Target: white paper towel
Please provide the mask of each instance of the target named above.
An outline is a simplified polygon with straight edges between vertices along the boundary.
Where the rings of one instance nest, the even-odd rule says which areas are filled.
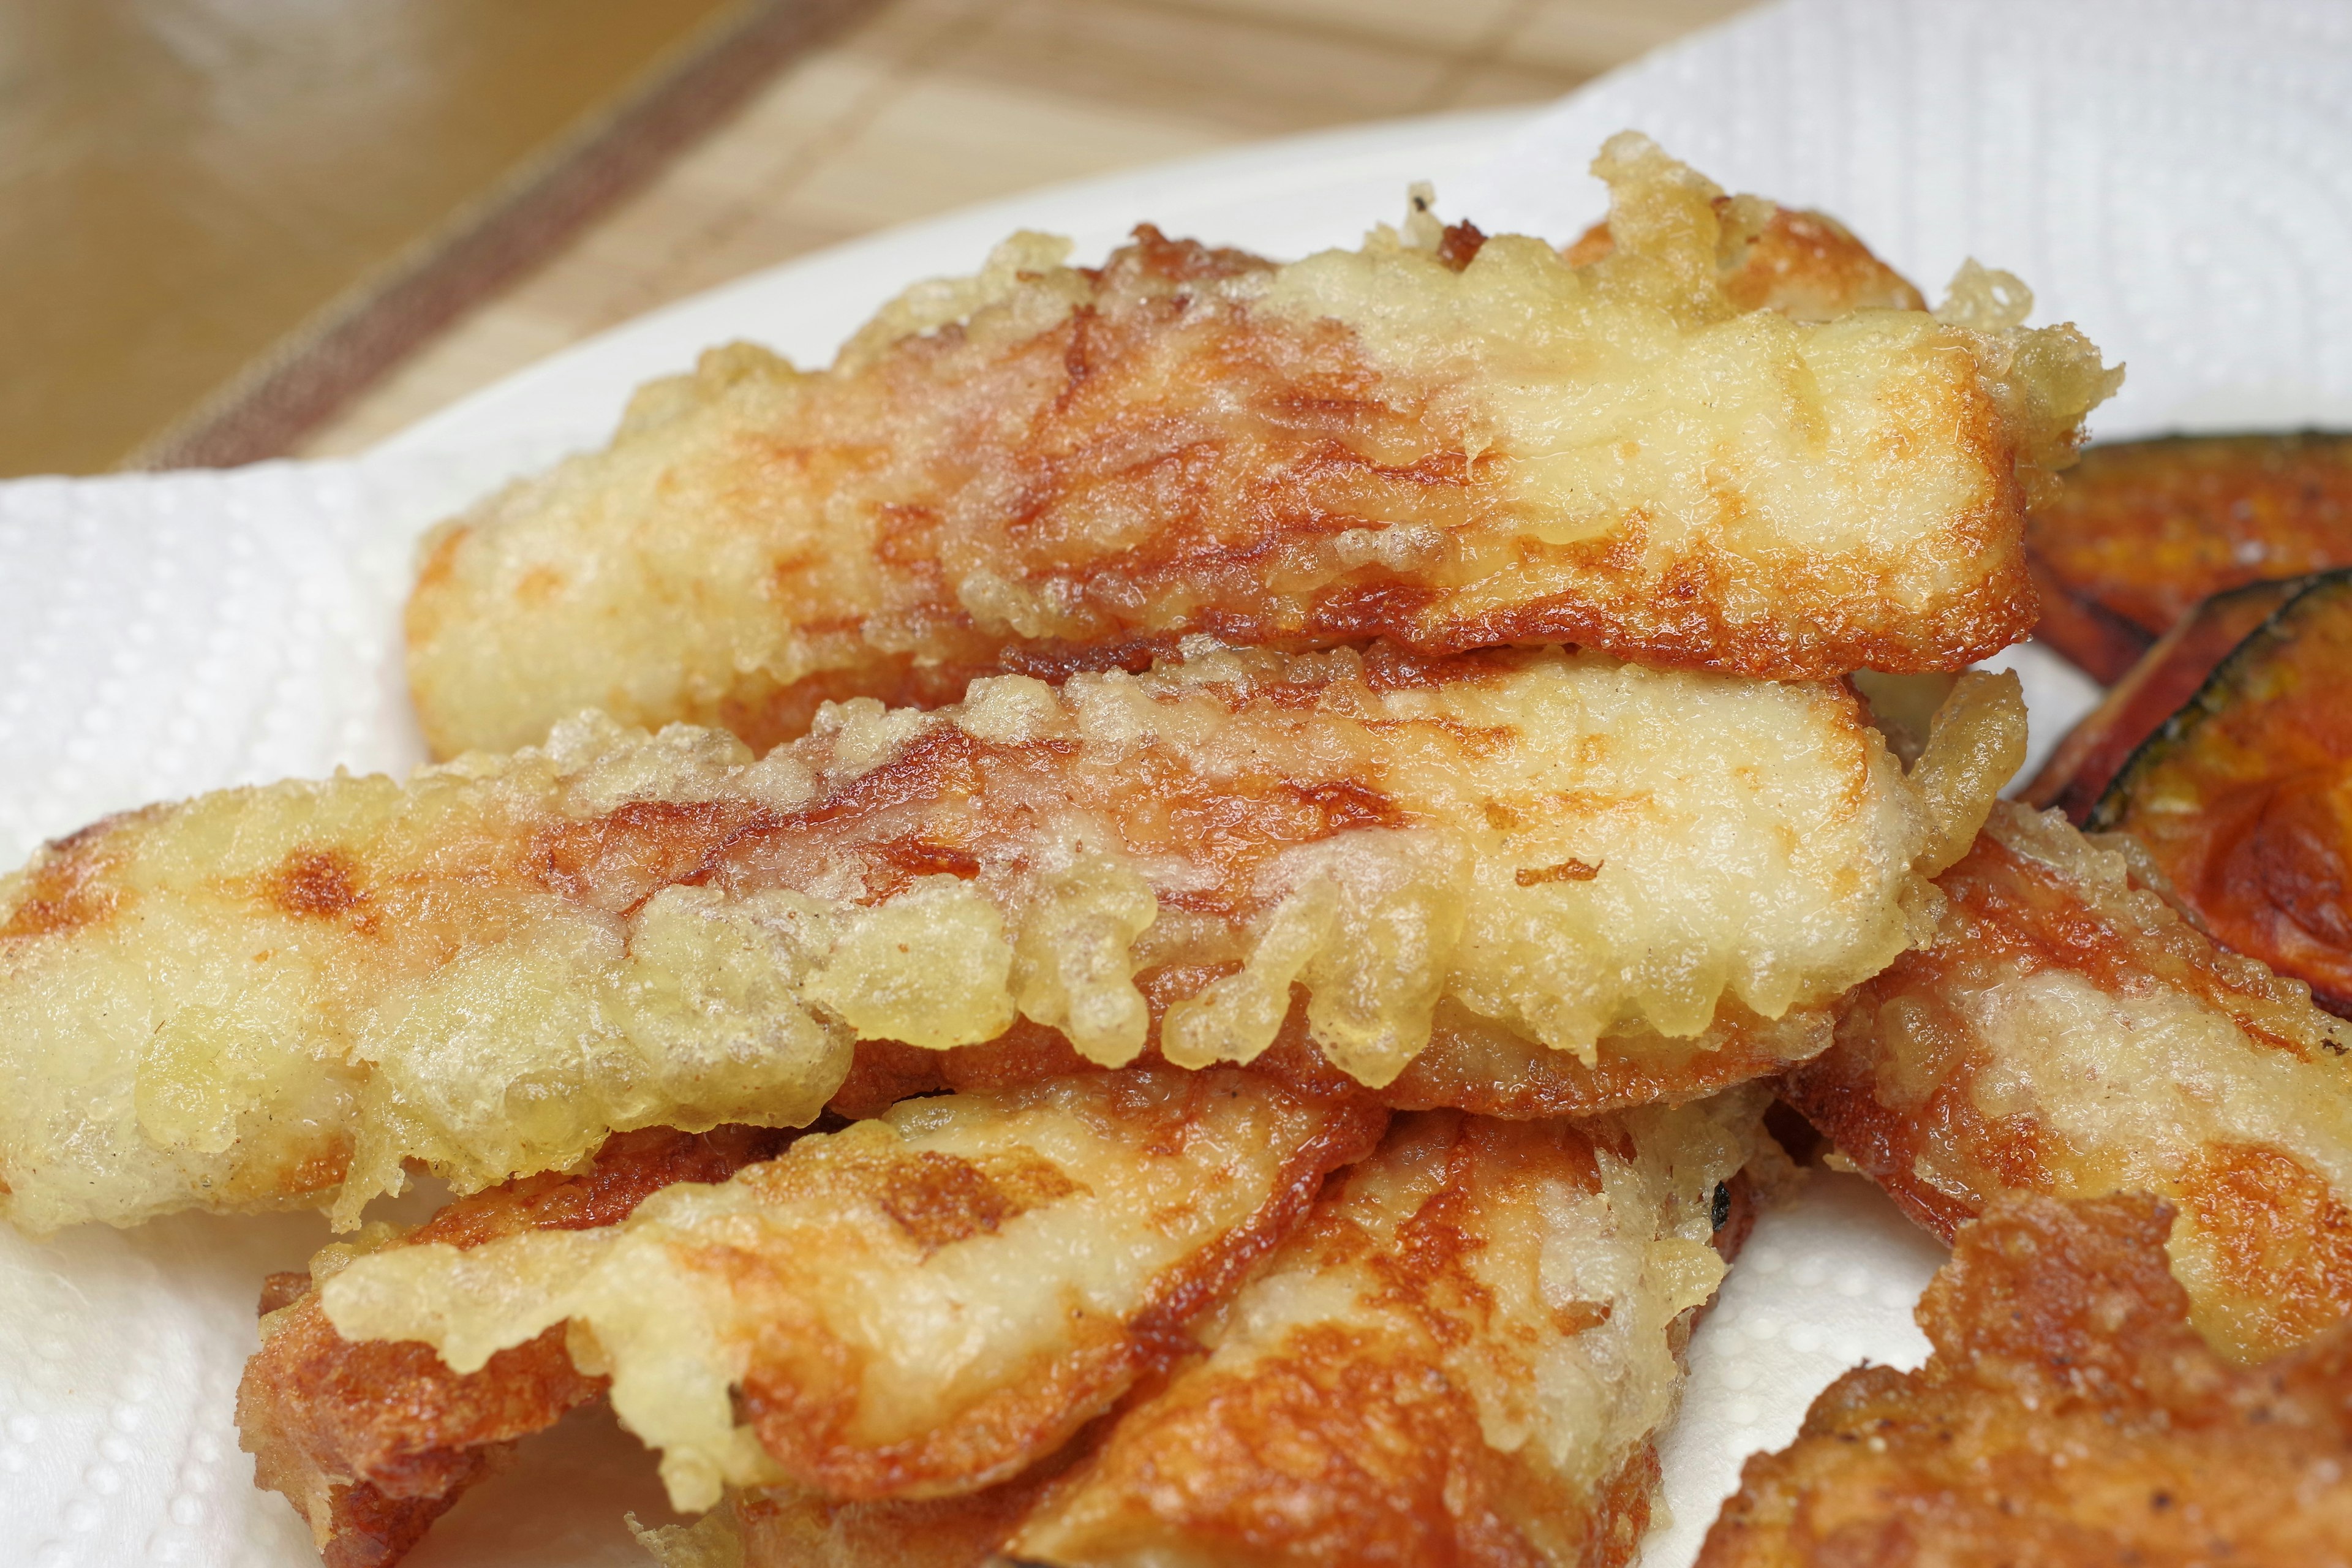
[[[2352,6],[2152,0],[1814,0],[1767,8],[1599,83],[1523,132],[1490,166],[1440,190],[1445,210],[1564,237],[1600,212],[1600,190],[1581,171],[1602,135],[1635,124],[1729,184],[1829,208],[1932,288],[1968,253],[2025,274],[2050,318],[2074,316],[2133,374],[2099,431],[2352,420],[2352,297],[2336,279],[2352,221]],[[352,768],[404,768],[419,755],[399,678],[397,617],[416,532],[465,500],[596,434],[568,404],[522,443],[470,448],[459,438],[349,462],[0,487],[0,863],[109,810],[228,784]],[[279,1498],[255,1492],[229,1415],[262,1273],[300,1264],[326,1235],[319,1219],[178,1217],[126,1233],[88,1229],[39,1244],[0,1231],[0,1563],[51,1568],[177,1563],[285,1568],[314,1563],[306,1533]],[[1664,1446],[1672,1521],[1644,1557],[1658,1568],[1687,1563],[1746,1453],[1788,1441],[1814,1392],[1859,1359],[1913,1365],[1926,1350],[1908,1310],[1941,1254],[1857,1178],[1818,1175],[1796,1206],[1767,1215],[1694,1345],[1686,1412]],[[520,1467],[468,1496],[409,1561],[415,1566],[642,1563],[617,1516],[667,1518],[644,1456],[604,1417],[530,1441]],[[2019,652],[2042,749],[2088,700],[2088,684],[2031,648]],[[1121,224],[1173,203],[1213,206],[1176,171],[1153,172]],[[804,315],[814,272],[782,269],[736,297],[772,289]],[[706,322],[685,310],[668,363],[689,363]],[[919,228],[889,252],[918,276],[929,241]],[[839,323],[845,334],[868,305],[869,277]],[[1362,176],[1342,151],[1333,178]]]

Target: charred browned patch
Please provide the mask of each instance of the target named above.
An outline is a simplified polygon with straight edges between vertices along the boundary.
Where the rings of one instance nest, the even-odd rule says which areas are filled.
[[[1097,645],[1075,644],[1051,639],[1004,645],[998,653],[1003,670],[1057,684],[1075,674],[1119,670],[1133,674],[1144,673],[1158,658],[1172,656],[1178,648],[1175,637],[1143,637]]]
[[[630,910],[663,887],[698,881],[709,874],[720,852],[737,837],[773,826],[778,815],[740,801],[681,802],[637,801],[597,817],[565,821],[540,835],[535,856],[547,886],[564,896],[615,911]]]
[[[1282,786],[1297,799],[1319,812],[1322,823],[1314,837],[1321,837],[1360,827],[1401,827],[1412,819],[1390,795],[1354,780],[1332,780],[1306,784],[1286,780]]]
[[[1437,258],[1453,271],[1459,272],[1465,269],[1482,249],[1486,237],[1475,224],[1465,220],[1444,226],[1436,253]]]
[[[1527,888],[1551,883],[1591,881],[1598,876],[1602,867],[1571,858],[1554,865],[1539,868],[1521,868],[1515,871],[1514,879],[1517,886]]]
[[[0,939],[61,934],[103,922],[116,911],[121,895],[106,880],[110,860],[102,853],[103,821],[52,843],[27,873],[25,894],[0,924]]]
[[[1307,630],[1318,637],[1349,639],[1377,637],[1391,637],[1410,645],[1421,642],[1423,614],[1444,597],[1444,590],[1428,583],[1389,574],[1348,580],[1320,592],[1307,611]]]
[[[969,659],[919,663],[909,655],[877,655],[856,665],[819,671],[789,684],[778,685],[759,675],[747,676],[717,704],[689,715],[694,721],[728,730],[759,753],[807,732],[823,704],[869,696],[892,708],[936,709],[961,700],[971,679],[1004,669],[990,649],[975,645]]]
[[[941,874],[951,875],[962,880],[976,878],[982,867],[978,857],[964,848],[912,834],[878,846],[877,856],[885,864],[910,878]]]
[[[349,855],[339,848],[299,848],[290,851],[263,882],[263,897],[279,911],[299,917],[327,919],[362,915],[370,900],[359,884],[357,867]]]
[[[1115,253],[1106,270],[1126,266],[1157,278],[1177,282],[1221,279],[1269,269],[1272,264],[1261,258],[1235,248],[1209,247],[1192,239],[1171,239],[1150,223],[1135,226],[1129,245]]]
[[[1025,1161],[992,1171],[961,1157],[931,1150],[889,1161],[877,1171],[872,1195],[877,1205],[927,1254],[943,1247],[997,1230],[1003,1224],[1032,1209],[1073,1194],[1079,1189],[1062,1171],[1043,1160]]]
[[[761,827],[760,833],[809,827],[878,816],[893,808],[915,803],[972,795],[981,786],[980,761],[986,745],[952,724],[939,723],[920,732],[895,757],[863,773],[812,804]]]
[[[2298,1342],[2352,1314],[2352,1212],[2334,1194],[2326,1179],[2280,1150],[2260,1144],[2216,1145],[2179,1179],[2178,1196],[2210,1240],[2221,1275],[2235,1295],[2262,1302],[2277,1321],[2270,1338],[2277,1342]]]

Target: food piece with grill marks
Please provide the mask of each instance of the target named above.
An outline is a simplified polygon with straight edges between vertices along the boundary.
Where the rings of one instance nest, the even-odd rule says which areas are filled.
[[[1946,1238],[2006,1192],[2074,1198],[2147,1190],[2180,1210],[2168,1249],[2198,1328],[2221,1354],[2253,1362],[2296,1345],[2352,1314],[2352,1027],[2311,1005],[2308,988],[2214,945],[2130,872],[2138,850],[2126,837],[2087,839],[2058,816],[1999,805],[1972,853],[1937,879],[1948,907],[1934,940],[1854,992],[1830,1050],[1789,1075],[1785,1096],[1916,1220]]]
[[[2054,490],[2037,499],[2026,524],[2026,539],[2047,612],[2036,634],[2105,683],[2119,679],[2144,650],[2212,595],[2250,584],[2352,565],[2352,435],[2308,433],[2182,437],[2093,446]]]
[[[283,1493],[310,1525],[328,1568],[384,1568],[403,1557],[463,1492],[500,1467],[520,1436],[551,1425],[569,1410],[601,1395],[604,1380],[576,1370],[557,1329],[499,1353],[473,1374],[457,1375],[422,1343],[345,1341],[324,1318],[314,1283],[351,1259],[352,1248],[339,1246],[320,1256],[310,1275],[274,1277],[265,1299],[261,1349],[249,1360],[239,1387],[236,1415],[242,1447],[256,1457],[256,1485]],[[698,1136],[659,1128],[615,1134],[583,1172],[534,1176],[461,1199],[388,1246],[437,1243],[463,1249],[526,1231],[592,1229],[617,1224],[648,1195],[677,1182],[717,1182],[776,1153],[792,1134],[762,1129],[722,1128]]]
[[[1818,1397],[1789,1448],[1751,1458],[1702,1548],[1697,1568],[2078,1568],[2094,1563],[2168,1568],[2221,1563],[2318,1568],[2352,1564],[2352,1330],[2344,1329],[2257,1368],[2237,1367],[2215,1354],[2188,1324],[2189,1300],[2166,1267],[2168,1207],[2140,1194],[2068,1203],[2025,1193],[2007,1194],[1958,1233],[1953,1257],[1930,1285],[1916,1311],[1934,1352],[1917,1373],[1868,1366],[1848,1373]]]
[[[677,721],[730,727],[758,748],[799,732],[821,700],[863,694],[909,706],[952,700],[975,674],[1135,668],[1189,633],[1288,650],[1376,640],[1433,655],[1502,644],[1571,643],[1652,664],[1801,680],[1879,668],[1958,670],[2025,636],[2037,614],[2021,538],[2027,499],[2072,458],[2082,418],[2120,379],[2072,327],[2025,328],[2023,287],[1971,265],[1933,316],[1818,231],[1806,238],[1629,133],[1611,141],[1593,167],[1612,189],[1608,250],[1579,267],[1540,239],[1443,230],[1432,217],[1286,266],[1142,231],[1098,268],[1068,268],[1060,241],[1016,236],[976,278],[919,285],[815,373],[739,343],[639,392],[612,444],[494,496],[429,539],[406,618],[411,689],[436,754],[529,745],[583,706],[649,726]]]
[[[695,1511],[717,1502],[720,1487],[789,1481],[842,1498],[923,1497],[978,1489],[1041,1460],[1189,1343],[1185,1331],[1298,1225],[1329,1172],[1369,1152],[1388,1116],[1364,1099],[1307,1100],[1241,1068],[1191,1073],[1140,1068],[1047,1080],[1005,1093],[914,1100],[836,1132],[803,1134],[783,1155],[716,1185],[673,1185],[601,1231],[535,1231],[472,1247],[406,1246],[357,1258],[319,1289],[327,1319],[345,1339],[423,1341],[461,1376],[563,1324],[572,1363],[610,1380],[614,1411],[660,1458],[672,1501]]]
[[[1522,1113],[1693,1091],[1819,1045],[1800,1016],[1884,966],[1933,921],[1931,874],[1967,844],[2022,739],[2013,679],[1964,679],[1936,740],[1906,775],[1843,685],[1774,685],[1535,649],[1446,659],[1200,650],[1149,675],[992,679],[950,711],[841,705],[807,738],[757,760],[725,733],[677,729],[649,738],[593,719],[565,726],[548,749],[425,771],[404,786],[377,776],[228,792],[110,820],[51,849],[0,891],[0,1214],[35,1231],[188,1207],[334,1202],[344,1224],[422,1160],[463,1191],[580,1161],[615,1129],[806,1123],[842,1086],[860,1038],[941,1049],[997,1040],[1022,1020],[1056,1031],[1090,1063],[1248,1061],[1276,1042],[1290,1017],[1328,1063],[1367,1086],[1396,1085],[1438,1028],[1499,1060],[1557,1050],[1590,1072],[1537,1072]],[[1488,1090],[1460,1055],[1429,1095]],[[1155,1016],[1135,976],[1183,974]]]

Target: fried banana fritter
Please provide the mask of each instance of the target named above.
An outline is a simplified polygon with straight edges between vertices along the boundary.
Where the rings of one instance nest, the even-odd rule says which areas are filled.
[[[1504,644],[1573,643],[1650,663],[1798,680],[1875,669],[1959,669],[2026,635],[2037,614],[2021,538],[2027,495],[2072,457],[2082,417],[2120,378],[2072,327],[2022,328],[2028,298],[2013,279],[1967,269],[1943,311],[1863,308],[1819,323],[1768,308],[1775,268],[1744,255],[1772,230],[1770,205],[1722,193],[1638,135],[1614,138],[1593,167],[1612,186],[1610,251],[1580,267],[1531,237],[1461,240],[1431,219],[1287,266],[1140,232],[1098,270],[1067,268],[1061,242],[1018,236],[976,278],[921,285],[887,310],[820,373],[739,343],[638,393],[612,445],[502,492],[432,537],[407,616],[411,688],[436,753],[529,745],[583,706],[649,726],[680,721],[732,728],[757,747],[798,732],[820,700],[860,694],[915,706],[952,700],[973,675],[1005,669],[1046,676],[1139,662],[1189,633],[1292,649],[1379,639],[1429,654]],[[1843,279],[1784,230],[1767,251],[1820,287],[1779,281],[1790,298],[1874,297],[1886,286]]]
[[[1786,1096],[1916,1219],[1946,1238],[2006,1192],[2072,1198],[2152,1191],[2181,1210],[2168,1245],[2197,1326],[2221,1353],[2244,1362],[2279,1353],[2352,1313],[2352,1032],[2311,1004],[2307,988],[2215,946],[2153,891],[2132,881],[2128,839],[2087,840],[2058,816],[1999,805],[1973,852],[1937,879],[1948,908],[1934,941],[1855,991],[1831,1050],[1790,1075]]]
[[[499,1467],[520,1436],[551,1425],[566,1412],[601,1394],[605,1381],[575,1369],[558,1328],[497,1354],[470,1375],[452,1373],[427,1346],[413,1342],[346,1341],[320,1310],[310,1274],[272,1279],[261,1348],[247,1365],[236,1405],[241,1445],[256,1457],[256,1484],[285,1494],[310,1525],[328,1568],[382,1568],[399,1560],[465,1490]],[[774,1156],[791,1133],[727,1127],[700,1136],[656,1128],[614,1135],[583,1173],[533,1176],[457,1201],[394,1244],[468,1247],[530,1230],[582,1230],[617,1225],[651,1194],[679,1182],[722,1182],[747,1164]],[[313,1264],[319,1277],[351,1260],[352,1248],[337,1246]]]
[[[806,1491],[755,1490],[735,1499],[732,1524],[715,1519],[654,1542],[666,1562],[685,1568],[694,1550],[737,1549],[743,1568],[975,1568],[987,1561],[1162,1568],[1352,1568],[1365,1563],[1606,1566],[1629,1562],[1645,1525],[1658,1473],[1652,1439],[1674,1409],[1684,1339],[1752,1215],[1743,1165],[1769,1180],[1781,1162],[1758,1124],[1762,1095],[1748,1089],[1708,1103],[1572,1123],[1505,1123],[1444,1112],[1400,1119],[1379,1152],[1332,1184],[1299,1234],[1202,1331],[1210,1352],[1098,1424],[1046,1466],[983,1492],[922,1501],[845,1501]]]
[[[2217,1356],[2185,1322],[2189,1302],[2166,1267],[2167,1206],[2138,1194],[2071,1203],[2011,1193],[1959,1232],[1953,1258],[1932,1282],[1917,1310],[1935,1353],[1916,1373],[1869,1366],[1849,1373],[1819,1396],[1790,1448],[1752,1458],[1704,1545],[1697,1568],[2344,1568],[2352,1563],[2352,1331],[2343,1330],[2259,1368],[2240,1368]]]
[[[661,1458],[662,1475],[677,1507],[702,1510],[729,1485],[791,1482],[841,1498],[919,1497],[977,1489],[1035,1464],[1190,1342],[1184,1331],[1299,1224],[1330,1171],[1370,1152],[1387,1117],[1366,1100],[1308,1100],[1241,1068],[1193,1073],[1140,1068],[1050,1080],[1001,1095],[919,1099],[834,1133],[803,1135],[782,1156],[716,1185],[673,1185],[603,1230],[525,1232],[466,1249],[427,1243],[355,1259],[320,1287],[326,1318],[345,1338],[424,1342],[461,1376],[563,1324],[574,1366],[609,1378],[614,1409]]]
[[[0,886],[0,1214],[32,1230],[189,1207],[336,1201],[343,1223],[421,1159],[465,1191],[584,1159],[614,1129],[805,1124],[842,1086],[858,1038],[944,1048],[999,1039],[1024,1019],[1057,1032],[1088,1062],[1249,1060],[1276,1042],[1292,1014],[1326,1060],[1367,1085],[1395,1083],[1447,1012],[1449,1036],[1497,1057],[1567,1051],[1594,1091],[1695,1093],[1724,1077],[1686,1041],[1786,1059],[1814,1048],[1816,1030],[1742,1027],[1822,1003],[1885,965],[1932,921],[1930,875],[1964,847],[2021,743],[2021,710],[2011,678],[1966,680],[1938,739],[1906,776],[1842,687],[1768,684],[1536,651],[1439,660],[1213,652],[1144,677],[997,678],[948,712],[887,711],[869,700],[829,710],[818,731],[757,762],[728,735],[677,729],[649,739],[594,719],[565,726],[547,749],[420,773],[233,791],[112,819],[58,845]],[[1465,1056],[1431,1082],[1486,1094]],[[1160,970],[1159,1028],[1135,975]]]
[[[2176,626],[2210,595],[2252,583],[2352,565],[2352,436],[2309,432],[2282,435],[2189,436],[2095,446],[2055,490],[2036,500],[2025,533],[2050,613],[2037,634],[2105,682],[2118,679],[2148,644]]]

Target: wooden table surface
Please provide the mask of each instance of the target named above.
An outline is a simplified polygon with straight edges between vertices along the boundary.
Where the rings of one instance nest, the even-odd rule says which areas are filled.
[[[893,0],[781,73],[737,114],[526,279],[452,324],[301,445],[304,454],[352,453],[473,390],[596,331],[740,275],[880,227],[1042,184],[1291,133],[1407,114],[1548,100],[1675,36],[1744,8],[1744,0]]]
[[[681,296],[871,230],[1038,185],[1297,132],[1443,110],[1545,101],[1654,46],[1740,9],[1747,0],[380,0],[330,7],[296,0],[12,0],[0,6],[0,340],[12,353],[0,389],[0,474],[240,461],[277,453],[351,453],[558,348]]]

